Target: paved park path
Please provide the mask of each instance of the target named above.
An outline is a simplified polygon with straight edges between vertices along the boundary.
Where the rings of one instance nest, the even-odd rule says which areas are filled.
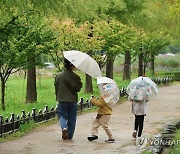
[[[115,143],[105,143],[104,140],[108,138],[102,128],[99,129],[99,140],[91,142],[87,141],[87,137],[90,133],[92,122],[96,115],[96,112],[83,114],[78,116],[77,121],[77,125],[75,133],[73,140],[69,140],[63,141],[61,138],[61,132],[58,123],[46,127],[42,127],[35,130],[27,135],[15,140],[8,142],[4,143],[0,143],[0,154],[96,154],[134,154],[142,152],[135,146],[134,140],[131,138],[132,130],[133,130],[134,116],[130,112],[130,102],[126,101],[121,104],[117,104],[114,108],[114,111],[110,122],[110,126],[113,134],[116,141]],[[166,123],[179,118],[180,120],[180,82],[179,84],[166,86],[159,88],[159,95],[151,101],[149,103],[149,108],[147,116],[145,118],[145,122],[143,134],[148,137],[151,137],[159,131]]]

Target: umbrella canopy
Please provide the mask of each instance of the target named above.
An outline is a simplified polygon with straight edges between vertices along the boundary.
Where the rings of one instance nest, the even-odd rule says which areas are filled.
[[[115,105],[118,102],[119,98],[119,89],[115,81],[107,77],[98,77],[97,80],[98,87],[100,91],[101,95],[101,97],[102,95],[104,99],[106,103],[107,103],[111,106]]]
[[[153,96],[158,94],[158,90],[157,86],[150,78],[146,77],[141,77],[141,76],[137,78],[136,79],[132,80],[128,86],[126,91],[130,98],[134,100],[141,101],[145,100],[144,99],[148,100]]]
[[[79,51],[71,50],[72,51],[67,51],[63,52],[65,58],[69,61],[77,68],[89,75],[93,77],[100,77],[102,76],[100,68],[98,64],[92,57],[85,53]]]

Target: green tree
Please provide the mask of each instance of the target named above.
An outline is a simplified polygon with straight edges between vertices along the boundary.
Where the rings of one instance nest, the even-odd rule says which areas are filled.
[[[84,36],[82,40],[83,40],[83,44],[84,46],[80,49],[85,52],[89,55],[93,57],[93,58],[97,60],[96,50],[97,51],[103,50],[102,49],[103,44],[104,46],[104,42],[102,38],[102,37],[97,36],[95,32],[94,34],[94,26],[96,25],[94,25],[89,22],[85,22],[84,24],[80,26],[79,30],[82,32],[83,36]],[[87,93],[92,93],[93,91],[92,81],[92,77],[87,74],[86,75],[86,79],[85,88],[84,92]]]
[[[154,73],[154,64],[155,56],[158,55],[161,49],[169,45],[170,44],[170,40],[169,37],[160,32],[158,34],[156,33],[141,33],[140,37],[139,50],[138,54],[139,56],[139,61],[138,76],[141,76],[146,74],[146,69],[151,63],[150,68],[153,75]]]
[[[33,15],[28,15],[25,17],[24,18],[24,24],[28,25],[27,27],[26,25],[26,30],[25,34],[27,37],[25,38],[28,43],[28,44],[24,50],[26,50],[27,56],[27,79],[26,98],[26,102],[33,102],[37,101],[36,79],[36,65],[38,65],[39,59],[37,59],[37,55],[46,54],[50,52],[52,50],[57,50],[58,46],[57,34],[55,33],[54,32],[48,21],[44,21],[41,19],[40,19],[32,14]]]
[[[133,47],[134,42],[135,44],[136,38],[136,32],[134,28],[133,27],[129,27],[123,24],[118,21],[114,20],[110,20],[108,24],[106,21],[100,21],[96,23],[99,27],[98,30],[99,35],[103,37],[105,41],[105,45],[104,45],[103,49],[106,53],[107,60],[106,69],[106,76],[112,78],[113,78],[113,67],[114,61],[116,56],[121,53],[125,54],[126,51],[130,51]]]
[[[144,31],[148,33],[154,33],[158,34],[160,32],[158,31],[165,33],[163,34],[169,35],[168,37],[173,40],[172,44],[179,44],[180,40],[180,2],[177,0],[153,0],[149,1],[146,1],[143,12],[143,16],[139,19],[139,24]]]
[[[54,26],[60,34],[59,39],[60,44],[59,49],[59,51],[53,50],[54,51],[50,53],[54,62],[59,70],[60,72],[62,69],[61,64],[63,57],[63,51],[76,50],[80,50],[78,51],[84,52],[95,58],[96,58],[95,53],[96,51],[100,51],[101,50],[103,45],[104,45],[104,41],[103,41],[102,37],[97,36],[95,32],[94,34],[94,25],[89,22],[86,22],[78,26],[75,24],[74,20],[68,19],[63,21],[55,20],[54,25]],[[88,93],[93,92],[92,85],[92,78],[88,75],[86,75],[86,81],[85,92]]]
[[[144,25],[144,15],[143,11],[145,7],[144,8],[145,1],[143,0],[122,0],[124,1],[119,1],[117,2],[122,4],[120,5],[115,5],[116,7],[116,9],[112,9],[114,8],[111,6],[106,13],[106,14],[112,18],[117,20],[127,26],[132,27],[132,25],[136,28],[129,28],[130,30],[131,29],[131,33],[129,30],[131,36],[130,41],[125,43],[124,41],[124,43],[126,47],[122,46],[123,49],[124,47],[123,51],[121,51],[125,56],[124,68],[123,77],[124,80],[129,79],[130,79],[131,75],[130,73],[131,69],[131,59],[133,51],[135,51],[135,47],[134,47],[136,40],[138,35],[136,34],[137,32],[133,32],[134,34],[133,34],[132,34],[133,29],[138,29]],[[132,40],[131,39],[135,40],[132,42],[131,42]],[[118,3],[113,3],[116,4]]]
[[[160,33],[156,34],[152,33],[153,34],[149,34],[151,35],[150,38],[149,42],[150,42],[149,48],[150,56],[150,69],[152,74],[154,75],[155,71],[155,56],[159,54],[160,50],[168,46],[169,46],[169,45],[171,42],[171,40],[169,36],[167,35],[162,34],[164,33]]]
[[[0,66],[1,88],[1,97],[2,109],[5,110],[5,102],[4,98],[5,94],[5,86],[6,82],[11,74],[23,68],[33,69],[32,68],[37,64],[37,60],[36,63],[35,65],[34,60],[35,59],[42,53],[43,53],[47,52],[53,48],[55,38],[52,31],[46,27],[47,23],[41,23],[41,25],[36,26],[31,24],[31,23],[26,20],[27,19],[25,15],[21,15],[13,17],[9,22],[8,22],[3,26],[0,29],[0,43],[1,41],[0,48]],[[30,63],[25,63],[31,61],[33,61],[32,65],[30,67]],[[36,86],[35,82],[33,86]],[[37,95],[32,95],[35,96]]]

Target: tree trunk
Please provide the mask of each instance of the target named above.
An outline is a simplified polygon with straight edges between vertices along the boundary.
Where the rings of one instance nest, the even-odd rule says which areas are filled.
[[[155,74],[154,67],[155,69],[154,64],[154,55],[152,53],[151,56],[150,69],[153,76]]]
[[[146,68],[144,63],[143,68],[143,75],[141,76],[145,76],[146,74]]]
[[[114,59],[112,58],[113,59],[108,58],[107,60],[106,69],[106,77],[110,77],[109,78],[113,79],[113,69]]]
[[[1,81],[1,100],[2,106],[2,110],[5,111],[5,82],[2,78]]]
[[[143,76],[143,69],[144,71],[143,66],[143,53],[140,53],[138,59],[139,57],[139,61],[138,72],[138,76]]]
[[[92,77],[87,74],[86,75],[85,88],[84,92],[87,93],[93,93],[92,79]],[[90,49],[87,53],[88,55],[92,56],[92,52]],[[91,33],[87,36],[92,37],[92,33]]]
[[[125,54],[124,70],[123,75],[123,80],[127,80],[128,78],[128,81],[131,77],[131,55],[129,51],[126,51]]]
[[[29,56],[33,58],[29,58],[27,61],[28,65],[27,80],[26,96],[26,103],[34,102],[37,101],[37,97],[36,82],[36,72],[35,61],[35,57]]]
[[[86,75],[86,79],[85,88],[84,92],[87,93],[92,93],[93,91],[92,81],[92,77],[87,74]]]

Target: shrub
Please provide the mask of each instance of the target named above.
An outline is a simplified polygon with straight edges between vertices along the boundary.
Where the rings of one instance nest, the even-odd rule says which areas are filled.
[[[175,75],[173,77],[175,81],[180,81],[180,72],[174,72],[173,74]]]
[[[172,77],[174,81],[180,81],[180,72],[179,71],[177,72],[157,72],[155,76],[158,77]]]

